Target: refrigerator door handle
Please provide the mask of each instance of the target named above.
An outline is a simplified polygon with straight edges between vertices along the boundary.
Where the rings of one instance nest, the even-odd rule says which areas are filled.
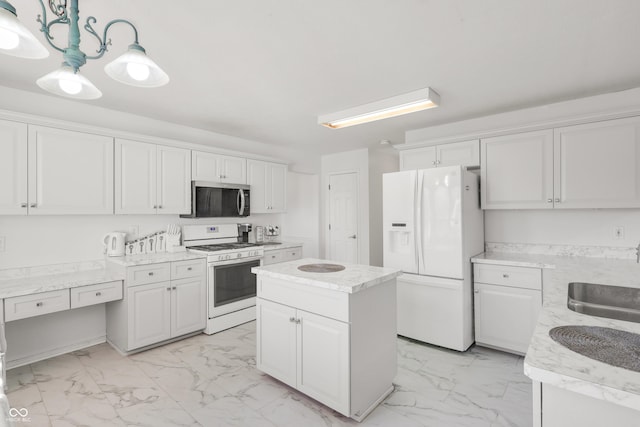
[[[414,235],[416,247],[418,274],[423,274],[425,269],[423,256],[422,237],[422,230],[423,226],[422,217],[422,198],[423,194],[424,172],[419,169],[417,175],[418,185],[416,186],[415,209],[415,235]]]

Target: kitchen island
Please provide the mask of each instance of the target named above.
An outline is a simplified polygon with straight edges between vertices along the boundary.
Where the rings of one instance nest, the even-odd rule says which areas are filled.
[[[257,368],[348,417],[360,421],[393,391],[393,380],[396,374],[396,278],[401,272],[395,269],[348,264],[335,264],[328,261],[307,258],[278,264],[253,268],[252,272],[257,274]]]
[[[567,308],[567,292],[569,282],[582,282],[640,288],[640,265],[633,259],[613,259],[572,256],[558,256],[493,252],[474,257],[473,263],[506,265],[543,268],[543,305],[526,356],[524,366],[525,374],[533,380],[534,412],[534,427],[549,427],[575,425],[586,427],[608,425],[619,427],[637,426],[640,419],[640,373],[606,364],[574,352],[553,340],[548,332],[555,327],[570,325],[605,327],[640,334],[640,324],[631,322],[592,316],[574,312]]]

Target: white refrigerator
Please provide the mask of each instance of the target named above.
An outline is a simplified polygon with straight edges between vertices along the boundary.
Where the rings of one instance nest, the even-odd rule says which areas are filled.
[[[436,345],[464,352],[474,341],[473,320],[473,290],[470,258],[484,250],[484,232],[483,215],[479,205],[479,177],[459,166],[387,173],[383,175],[383,243],[384,266],[402,269],[403,273],[397,280],[397,329],[399,335]]]

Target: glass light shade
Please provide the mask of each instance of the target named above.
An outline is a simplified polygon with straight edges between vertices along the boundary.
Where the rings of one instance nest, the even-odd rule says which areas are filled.
[[[73,68],[67,65],[63,65],[62,67],[38,79],[36,83],[43,89],[51,93],[58,95],[76,99],[83,99],[88,100],[100,98],[102,95],[101,91],[94,86],[89,80],[78,72],[74,72]]]
[[[48,57],[50,53],[23,24],[19,21],[14,13],[4,8],[0,7],[0,52],[13,56],[24,58],[36,59]]]
[[[122,83],[139,87],[157,87],[165,85],[169,82],[169,76],[152,60],[148,57],[143,49],[137,45],[131,45],[126,52],[105,66],[105,71],[111,78]]]

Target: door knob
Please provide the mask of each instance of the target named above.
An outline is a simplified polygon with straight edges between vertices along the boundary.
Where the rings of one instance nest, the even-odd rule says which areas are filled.
[[[356,239],[356,235],[354,233],[354,235],[347,237],[351,239]]]

